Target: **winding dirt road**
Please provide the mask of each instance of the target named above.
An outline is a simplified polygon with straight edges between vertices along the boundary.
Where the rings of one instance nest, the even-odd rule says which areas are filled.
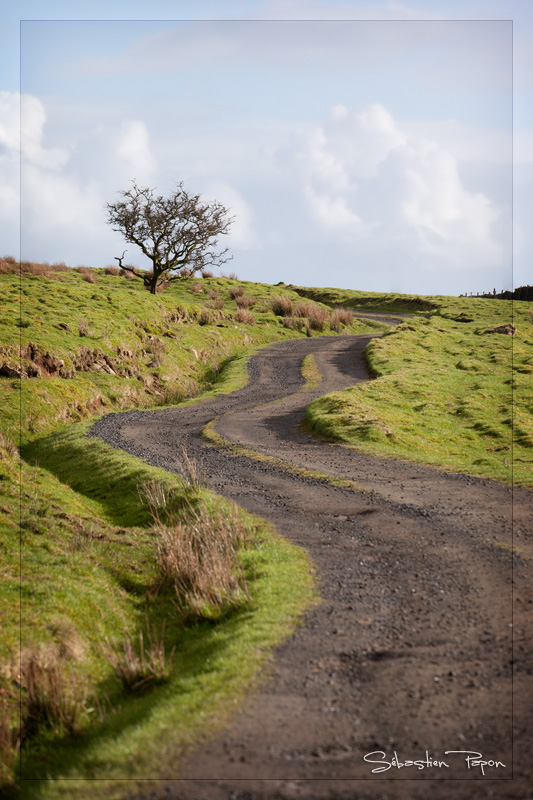
[[[369,379],[364,352],[370,336],[346,336],[287,341],[262,351],[250,362],[250,383],[238,392],[188,407],[107,416],[95,425],[93,433],[157,465],[179,472],[181,448],[203,463],[207,486],[271,521],[286,538],[308,549],[317,568],[323,602],[306,614],[305,623],[278,650],[268,678],[230,722],[226,730],[188,755],[179,769],[180,779],[161,783],[160,793],[135,796],[206,800],[250,800],[290,798],[532,798],[531,617],[533,598],[531,579],[533,491],[367,455],[305,435],[298,427],[306,406],[314,397]],[[259,461],[229,447],[209,445],[201,436],[201,429],[216,417],[215,430],[227,440],[277,460]],[[314,391],[302,390],[301,360],[313,352],[324,380]],[[308,469],[355,482],[345,489],[305,473]]]

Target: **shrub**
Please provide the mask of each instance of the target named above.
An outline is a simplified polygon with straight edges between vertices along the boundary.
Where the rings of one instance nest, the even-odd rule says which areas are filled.
[[[254,325],[255,323],[255,318],[253,313],[242,308],[238,308],[235,317],[236,321],[243,324]]]
[[[271,303],[271,308],[274,314],[278,316],[289,316],[293,314],[293,303],[291,299],[287,296],[283,296],[277,295],[272,298]]]

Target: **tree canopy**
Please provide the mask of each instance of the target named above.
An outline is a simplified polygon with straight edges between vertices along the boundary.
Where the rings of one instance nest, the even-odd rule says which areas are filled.
[[[172,193],[166,197],[155,194],[153,189],[138,186],[133,180],[131,188],[120,192],[121,199],[114,203],[107,203],[108,223],[128,241],[138,246],[152,264],[152,272],[143,272],[137,268],[123,263],[126,251],[119,257],[115,257],[121,268],[142,279],[151,292],[155,295],[159,283],[190,276],[207,267],[218,267],[232,258],[228,248],[218,251],[218,237],[227,234],[234,217],[229,217],[227,209],[218,202],[202,202],[200,195],[189,194],[180,181]]]

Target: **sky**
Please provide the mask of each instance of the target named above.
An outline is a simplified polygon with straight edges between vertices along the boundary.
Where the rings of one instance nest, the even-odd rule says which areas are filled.
[[[369,290],[454,295],[496,290],[532,283],[533,78],[533,7],[529,0],[263,0],[94,0],[90,3],[59,0],[4,0],[0,8],[0,228],[3,253],[31,260],[103,267],[127,249],[126,262],[149,268],[140,251],[112,231],[106,221],[106,202],[114,202],[133,180],[167,195],[181,180],[189,191],[224,204],[236,218],[224,242],[234,256],[224,269],[246,280]]]

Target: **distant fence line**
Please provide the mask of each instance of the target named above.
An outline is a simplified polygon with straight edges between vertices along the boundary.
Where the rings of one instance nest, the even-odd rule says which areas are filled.
[[[475,297],[495,299],[510,299],[528,301],[533,301],[533,286],[526,285],[528,286],[517,287],[514,291],[506,290],[502,290],[497,293],[495,288],[492,292],[482,292],[461,294],[460,297]]]

